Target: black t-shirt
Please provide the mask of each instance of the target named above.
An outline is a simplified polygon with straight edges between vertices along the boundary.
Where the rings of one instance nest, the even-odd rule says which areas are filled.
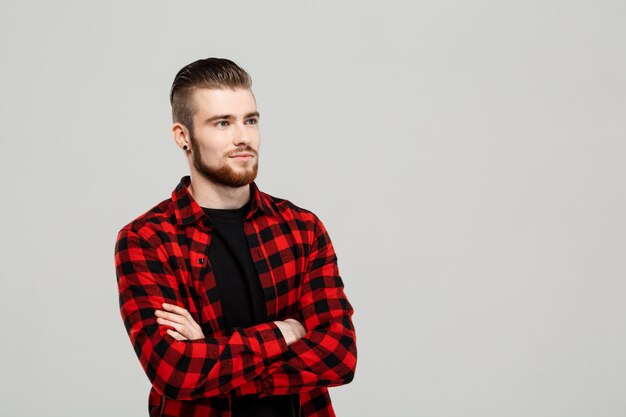
[[[202,208],[210,218],[213,229],[208,257],[214,274],[222,308],[225,328],[230,335],[235,327],[248,327],[269,321],[266,311],[263,290],[251,256],[244,230],[244,221],[251,208],[251,200],[239,209],[224,209]],[[232,417],[282,417],[295,416],[298,408],[298,395],[294,395],[259,397],[255,395],[233,397]]]

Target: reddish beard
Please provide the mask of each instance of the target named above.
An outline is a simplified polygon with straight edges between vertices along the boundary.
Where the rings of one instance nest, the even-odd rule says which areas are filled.
[[[257,176],[258,166],[258,155],[252,148],[248,147],[241,149],[237,149],[234,153],[248,152],[256,156],[255,161],[251,169],[234,170],[232,167],[223,162],[218,168],[211,167],[205,164],[202,160],[202,156],[197,145],[197,142],[193,134],[190,134],[190,143],[192,147],[192,153],[193,163],[198,172],[207,179],[219,184],[232,187],[239,187],[247,185],[253,182]]]

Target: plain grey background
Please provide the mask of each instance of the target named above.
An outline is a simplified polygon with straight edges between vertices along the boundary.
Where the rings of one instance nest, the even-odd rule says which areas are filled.
[[[113,258],[115,234],[126,223],[167,197],[188,169],[184,157],[171,138],[168,91],[176,71],[189,62],[209,56],[230,57],[251,73],[262,121],[258,185],[265,191],[313,211],[325,222],[338,254],[340,270],[354,308],[360,358],[353,383],[330,391],[338,416],[626,416],[626,257],[626,163],[626,4],[622,1],[396,1],[374,2],[303,1],[231,2],[193,1],[1,1],[0,6],[0,89],[1,161],[0,252],[2,339],[0,346],[0,414],[10,416],[146,416],[149,384],[132,349],[119,314]]]

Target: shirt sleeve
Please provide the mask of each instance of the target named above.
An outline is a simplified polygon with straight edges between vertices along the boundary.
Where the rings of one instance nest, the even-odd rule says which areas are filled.
[[[247,328],[236,329],[231,336],[211,337],[190,341],[178,341],[167,334],[165,326],[158,326],[154,310],[161,309],[164,302],[184,307],[178,287],[179,283],[167,261],[167,257],[128,226],[119,232],[115,247],[115,262],[121,315],[132,344],[143,368],[156,391],[167,398],[186,400],[222,395],[254,379],[273,361],[286,352],[287,346],[280,330],[275,323],[265,323]]]
[[[318,220],[313,247],[309,257],[308,267],[303,280],[299,300],[300,319],[307,332],[305,336],[289,346],[279,359],[270,364],[253,380],[235,389],[235,395],[253,394],[268,395],[281,395],[302,392],[321,387],[328,387],[346,384],[352,381],[355,372],[357,355],[355,330],[351,319],[353,309],[344,292],[343,283],[338,271],[337,258],[329,236],[322,222]]]

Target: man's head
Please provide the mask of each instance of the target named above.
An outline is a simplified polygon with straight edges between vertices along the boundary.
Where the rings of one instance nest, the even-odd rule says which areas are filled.
[[[182,68],[176,75],[170,91],[170,101],[172,108],[173,123],[179,122],[192,131],[192,119],[194,111],[192,94],[194,90],[201,88],[212,89],[251,89],[252,82],[248,73],[231,60],[218,58],[206,58],[191,63]]]
[[[258,150],[261,143],[257,124],[259,116],[251,89],[251,80],[248,74],[233,62],[226,59],[208,58],[193,62],[180,70],[174,80],[170,94],[172,109],[174,138],[178,145],[186,150],[192,171],[215,183],[232,187],[241,187],[255,180],[258,168]],[[232,157],[236,154],[250,154],[250,157]]]

